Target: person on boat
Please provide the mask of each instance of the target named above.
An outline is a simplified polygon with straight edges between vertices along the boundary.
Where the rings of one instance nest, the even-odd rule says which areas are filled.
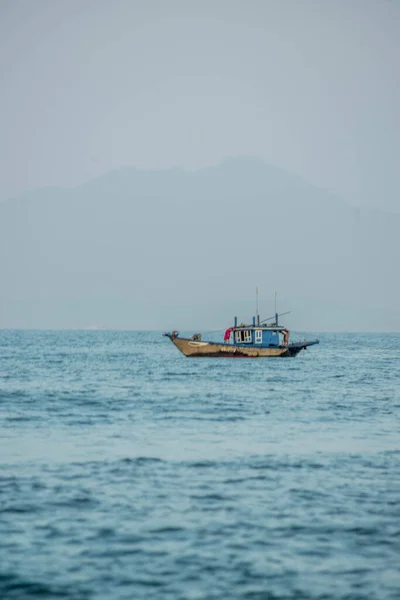
[[[232,329],[233,328],[229,328],[225,331],[224,338],[224,343],[229,343],[231,333]]]
[[[289,344],[289,340],[290,332],[288,330],[284,329],[282,330],[283,336],[283,345],[286,346]]]

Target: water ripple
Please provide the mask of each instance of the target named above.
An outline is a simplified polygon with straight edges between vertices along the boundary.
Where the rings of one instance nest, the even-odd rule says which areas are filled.
[[[192,599],[315,600],[394,600],[400,597],[400,435],[400,335],[321,335],[321,346],[288,361],[186,361],[160,334],[143,332],[20,332],[0,331],[0,599],[66,598],[70,600]]]

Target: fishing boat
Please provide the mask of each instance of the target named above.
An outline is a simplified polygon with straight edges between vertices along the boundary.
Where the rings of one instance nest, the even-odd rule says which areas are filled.
[[[294,357],[302,350],[319,343],[319,339],[290,342],[290,330],[279,324],[279,317],[286,313],[279,314],[275,313],[275,316],[261,321],[258,313],[252,320],[252,324],[238,323],[237,317],[234,318],[234,326],[226,329],[223,341],[219,342],[202,340],[201,333],[196,333],[191,338],[180,337],[178,330],[163,334],[168,337],[179,350],[187,357],[218,357],[241,358],[282,357]]]

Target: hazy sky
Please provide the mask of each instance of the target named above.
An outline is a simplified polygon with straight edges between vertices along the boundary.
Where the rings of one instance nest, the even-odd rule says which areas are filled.
[[[400,187],[398,178],[400,118],[400,0],[203,0],[199,1],[71,0],[0,0],[0,199],[27,189],[50,185],[73,186],[110,169],[126,165],[148,168],[180,166],[192,169],[217,162],[228,156],[250,154],[292,171],[358,205],[373,205],[400,212]]]

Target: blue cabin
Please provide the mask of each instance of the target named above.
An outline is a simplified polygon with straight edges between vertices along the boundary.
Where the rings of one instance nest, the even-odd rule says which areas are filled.
[[[254,317],[252,325],[241,324],[237,325],[237,317],[235,317],[234,327],[231,330],[233,334],[233,339],[231,343],[235,345],[261,347],[265,348],[272,347],[277,347],[283,345],[287,345],[289,341],[289,331],[285,328],[278,325],[278,315],[276,314],[274,323],[267,325],[260,323],[260,316]]]

